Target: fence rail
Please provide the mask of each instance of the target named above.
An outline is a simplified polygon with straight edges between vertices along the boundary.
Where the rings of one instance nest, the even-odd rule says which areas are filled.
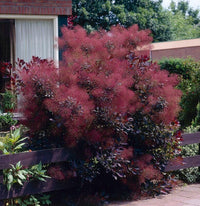
[[[200,132],[195,132],[197,133],[192,133],[184,134],[182,135],[183,139],[182,144],[181,142],[181,146],[192,144],[196,143],[200,143]]]
[[[17,187],[13,187],[10,191],[8,191],[6,186],[2,184],[1,186],[0,184],[0,193],[1,191],[0,197],[0,201],[3,200],[18,197],[24,196],[32,194],[32,195],[42,193],[54,191],[71,188],[73,183],[74,182],[67,181],[63,181],[52,179],[47,179],[46,182],[37,181],[27,182],[21,187],[22,186]]]
[[[57,148],[55,149],[48,149],[36,151],[29,152],[25,152],[14,154],[4,155],[0,155],[0,170],[9,168],[11,167],[10,164],[15,164],[20,161],[21,162],[23,166],[30,166],[41,163],[45,164],[66,161],[68,157],[69,153],[69,152],[67,149],[63,148]]]

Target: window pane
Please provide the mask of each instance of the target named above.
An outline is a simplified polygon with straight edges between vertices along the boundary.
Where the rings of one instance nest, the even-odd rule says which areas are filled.
[[[0,61],[9,62],[10,60],[10,21],[8,20],[0,20]]]
[[[8,69],[7,68],[7,63],[11,62],[11,43],[12,41],[11,36],[12,36],[11,34],[13,22],[12,20],[2,19],[0,21],[0,93],[5,91],[5,87],[8,86],[10,86],[10,73]]]
[[[54,46],[54,41],[53,24],[53,20],[22,20],[18,19],[15,21],[16,43],[16,59],[18,58],[22,59],[26,61],[30,61],[32,57],[33,56],[37,56],[43,58],[53,59],[54,55],[53,56]]]

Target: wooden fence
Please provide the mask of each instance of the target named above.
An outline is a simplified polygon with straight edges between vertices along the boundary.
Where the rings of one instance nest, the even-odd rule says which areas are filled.
[[[23,166],[30,166],[41,163],[44,164],[62,162],[67,160],[69,156],[69,151],[64,148],[58,148],[56,149],[49,149],[37,151],[6,155],[0,155],[0,206],[4,206],[3,200],[11,198],[19,197],[31,194],[36,194],[71,188],[73,183],[68,181],[62,181],[54,179],[53,178],[49,179],[45,182],[37,181],[33,181],[25,183],[22,187],[13,187],[9,192],[6,187],[3,183],[3,169],[11,168],[11,164],[16,165],[16,163],[20,161]],[[179,162],[172,160],[167,164],[165,168],[165,172],[194,167],[200,166],[200,155],[195,156],[183,158],[183,160]],[[200,131],[199,133],[183,134],[183,141],[181,145],[186,145],[196,143],[200,143]]]
[[[0,155],[0,206],[4,205],[3,200],[27,195],[32,194],[36,194],[53,191],[65,189],[73,187],[72,186],[72,182],[62,181],[51,178],[52,179],[47,179],[46,182],[37,181],[33,181],[25,183],[22,188],[20,185],[19,187],[13,187],[9,192],[6,187],[6,186],[2,184],[3,182],[3,174],[2,170],[5,169],[9,168],[12,166],[10,164],[16,165],[16,163],[20,161],[23,166],[30,166],[41,163],[44,164],[62,162],[67,160],[69,155],[67,154],[69,154],[68,150],[67,150],[63,148],[60,148],[56,149],[49,149],[37,151],[20,153],[16,154],[4,155]]]
[[[173,171],[181,169],[184,169],[192,167],[199,167],[200,165],[200,155],[197,155],[196,156],[190,157],[186,157],[179,161],[175,160],[177,159],[172,160],[167,164],[165,168],[165,172]],[[196,132],[198,133],[183,134],[183,143],[182,141],[181,146],[197,143],[199,144],[200,142],[200,132]],[[200,146],[199,148],[199,154],[200,154]]]

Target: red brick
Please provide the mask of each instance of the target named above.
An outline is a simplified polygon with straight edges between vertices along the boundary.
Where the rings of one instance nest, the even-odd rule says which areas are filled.
[[[0,3],[0,14],[30,14],[35,15],[33,14],[48,15],[71,15],[72,13],[72,0],[1,0]]]
[[[153,43],[151,53],[153,61],[154,60],[158,60],[164,57],[169,58],[169,57],[180,58],[187,58],[189,55],[197,60],[200,60],[200,38],[197,39],[183,40],[167,42]]]
[[[170,49],[162,50],[152,51],[152,59],[154,60],[158,60],[164,58],[162,57],[171,58],[169,57],[178,58],[188,58],[186,57],[190,56],[196,59],[196,60],[200,60],[200,47],[188,47],[184,48],[180,48]]]

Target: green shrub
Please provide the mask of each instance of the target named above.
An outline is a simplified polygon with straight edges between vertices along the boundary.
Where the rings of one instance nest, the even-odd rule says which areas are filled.
[[[0,112],[0,131],[9,131],[11,126],[16,125],[17,121],[18,120],[14,120],[13,117],[14,116],[10,113],[2,114]]]
[[[179,118],[184,128],[185,127],[191,125],[193,119],[195,122],[195,118],[197,115],[197,106],[200,101],[200,65],[199,63],[199,67],[193,68],[190,73],[190,79],[182,79],[181,83],[179,84],[179,88],[182,90],[183,94],[180,105],[181,105],[182,109],[181,114],[180,112]]]
[[[21,198],[15,198],[11,200],[7,200],[5,201],[6,203],[4,204],[11,206],[34,206],[32,205],[36,206],[49,205],[51,204],[50,197],[50,195],[31,195]]]
[[[189,126],[184,129],[184,132],[189,133],[198,132],[200,129],[200,125],[194,126],[193,125],[193,124]]]
[[[0,151],[4,154],[14,154],[20,152],[25,151],[25,145],[24,141],[29,137],[22,137],[23,129],[22,127],[16,127],[12,126],[12,130],[11,128],[10,132],[7,132],[6,136],[0,136]]]
[[[195,127],[200,126],[200,103],[198,103],[196,108],[197,110],[197,114],[194,120],[193,122],[192,120],[192,125]]]
[[[178,74],[180,78],[180,82],[178,86],[178,88],[182,90],[183,95],[182,96],[181,102],[180,104],[182,108],[181,112],[179,114],[179,120],[181,123],[182,128],[184,128],[190,125],[197,115],[197,105],[200,101],[200,61],[196,61],[192,58],[180,59],[168,58],[170,59],[162,59],[159,63],[161,69],[169,70],[168,71],[173,74]]]
[[[190,79],[190,74],[191,70],[197,67],[198,67],[198,63],[193,59],[189,57],[189,58],[184,59],[180,58],[165,58],[161,59],[158,63],[159,64],[161,69],[163,70],[164,69],[168,71],[170,72],[168,73],[173,73],[181,75],[184,79]]]
[[[0,111],[5,112],[9,111],[13,111],[15,109],[16,105],[16,96],[12,91],[8,90],[7,90],[3,93],[1,93],[0,97],[1,101],[0,106]]]

